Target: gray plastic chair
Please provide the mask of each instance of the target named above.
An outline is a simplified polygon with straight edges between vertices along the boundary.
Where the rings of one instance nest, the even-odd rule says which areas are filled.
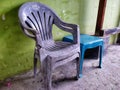
[[[43,74],[46,90],[51,90],[51,85],[52,81],[51,79],[52,75],[52,71],[57,67],[67,63],[71,61],[76,60],[77,71],[76,78],[77,80],[79,77],[79,60],[80,50],[79,33],[79,29],[78,25],[70,24],[63,22],[51,9],[44,5],[38,2],[27,2],[20,7],[19,12],[19,16],[20,24],[24,33],[29,37],[35,40],[36,42],[35,50],[34,55],[34,75],[36,75],[36,68],[37,60],[40,59],[41,70]],[[53,40],[52,31],[52,25],[54,24],[59,28],[62,30],[69,32],[73,35],[74,39],[74,42],[72,43],[68,42],[56,41]]]

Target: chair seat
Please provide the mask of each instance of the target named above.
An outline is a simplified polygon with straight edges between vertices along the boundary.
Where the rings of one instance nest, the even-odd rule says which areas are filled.
[[[51,51],[55,51],[66,48],[67,46],[71,46],[73,44],[69,42],[55,41],[57,42],[53,42],[51,45],[51,43],[46,46],[48,47],[45,47],[46,50]]]
[[[69,54],[70,57],[71,56],[78,52],[80,49],[80,47],[76,44],[72,44],[74,43],[60,41],[57,41],[53,44],[47,45],[50,47],[45,47],[46,52],[49,56],[53,57],[57,57],[56,58],[58,57],[62,59],[65,58],[67,58]]]

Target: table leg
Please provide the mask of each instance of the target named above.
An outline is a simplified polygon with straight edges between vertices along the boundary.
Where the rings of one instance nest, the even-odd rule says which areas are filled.
[[[103,50],[103,45],[101,45],[100,48],[99,52],[100,56],[99,63],[99,68],[103,67],[101,66],[102,62]]]
[[[82,71],[84,58],[85,48],[83,47],[81,47],[81,54],[80,67],[80,72],[79,76],[81,79],[82,75]]]

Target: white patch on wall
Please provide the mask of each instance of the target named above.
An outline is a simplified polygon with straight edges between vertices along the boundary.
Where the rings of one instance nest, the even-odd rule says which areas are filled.
[[[5,14],[2,14],[2,20],[5,21],[6,19]]]

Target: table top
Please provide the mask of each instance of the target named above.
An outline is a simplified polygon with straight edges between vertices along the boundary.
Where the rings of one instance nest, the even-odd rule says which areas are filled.
[[[80,34],[80,43],[91,43],[100,42],[104,40],[96,36],[92,36],[85,34]]]
[[[92,36],[85,34],[80,34],[80,44],[90,44],[99,42],[103,42],[103,39],[96,36]],[[73,36],[71,35],[69,35],[64,38],[66,38],[72,40],[73,40]]]

